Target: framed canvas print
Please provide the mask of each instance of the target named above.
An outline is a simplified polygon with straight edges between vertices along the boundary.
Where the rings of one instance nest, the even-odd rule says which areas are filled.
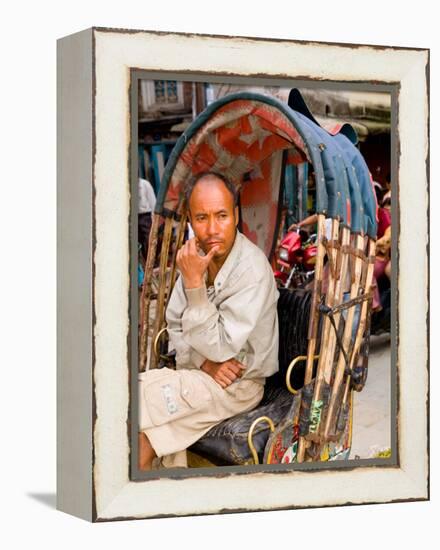
[[[58,41],[58,509],[96,521],[429,499],[428,410],[428,168],[429,50],[92,28]]]

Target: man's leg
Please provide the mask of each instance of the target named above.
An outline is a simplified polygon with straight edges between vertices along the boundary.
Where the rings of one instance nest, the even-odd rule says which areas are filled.
[[[147,437],[143,432],[138,432],[138,466],[140,470],[152,470],[152,465],[153,459],[157,456]]]

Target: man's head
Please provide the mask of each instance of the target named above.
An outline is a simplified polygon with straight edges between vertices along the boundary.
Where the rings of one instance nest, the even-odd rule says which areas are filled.
[[[214,246],[218,247],[214,257],[216,261],[223,262],[227,257],[234,243],[238,221],[237,192],[234,186],[223,176],[214,172],[206,172],[196,176],[186,188],[185,193],[191,225],[201,248],[206,254]]]

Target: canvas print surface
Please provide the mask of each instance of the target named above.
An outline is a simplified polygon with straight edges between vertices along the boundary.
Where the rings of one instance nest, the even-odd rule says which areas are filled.
[[[393,404],[395,368],[391,359],[391,315],[396,287],[392,243],[392,93],[323,85],[285,87],[147,78],[137,78],[137,179],[131,184],[136,197],[137,260],[133,264],[137,279],[138,323],[137,465],[140,473],[160,470],[163,476],[177,468],[189,473],[196,468],[265,465],[327,464],[339,460],[342,466],[359,459],[395,459],[396,413]]]

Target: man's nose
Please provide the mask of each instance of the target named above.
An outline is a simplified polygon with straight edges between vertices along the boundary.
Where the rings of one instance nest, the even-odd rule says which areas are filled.
[[[216,234],[217,230],[217,221],[214,216],[208,218],[208,225],[207,230],[208,228],[208,234],[211,235]]]

